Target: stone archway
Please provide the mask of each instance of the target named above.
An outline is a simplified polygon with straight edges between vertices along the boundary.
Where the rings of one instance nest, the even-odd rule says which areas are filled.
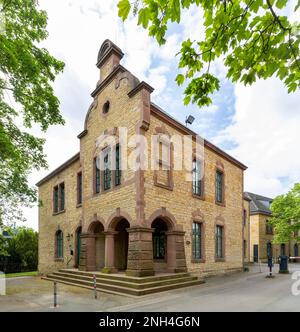
[[[154,272],[183,272],[187,271],[185,258],[184,239],[184,231],[176,231],[174,222],[169,218],[165,216],[159,216],[152,221],[151,226],[153,230],[152,237],[153,252]]]
[[[113,214],[109,219],[107,231],[104,232],[105,236],[105,249],[106,253],[105,258],[105,267],[109,269],[111,272],[118,271],[125,271],[127,268],[128,253],[129,241],[129,237],[128,230],[130,226],[130,221],[118,211],[118,213]]]
[[[163,220],[158,218],[153,221],[151,227],[155,230],[152,234],[153,254],[154,267],[154,271],[158,272],[167,271],[168,254],[167,241],[167,236],[166,234],[168,230],[168,226],[166,222]]]
[[[125,271],[127,268],[128,248],[128,244],[129,238],[127,230],[130,226],[129,222],[125,219],[121,219],[116,225],[115,230],[117,232],[115,236],[115,242],[114,244],[115,248],[114,253],[115,251],[115,265],[116,269]]]
[[[86,233],[82,233],[80,237],[81,239],[80,257],[79,270],[92,271],[97,271],[101,270],[104,266],[105,248],[105,243],[104,228],[103,224],[99,221],[93,221],[89,226]]]

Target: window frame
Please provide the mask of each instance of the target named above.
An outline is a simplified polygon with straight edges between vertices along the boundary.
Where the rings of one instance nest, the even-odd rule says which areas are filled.
[[[266,220],[266,226],[265,224],[266,228],[265,229],[266,235],[274,235],[274,233],[273,226],[269,224],[269,220]]]
[[[94,157],[93,162],[94,166],[93,164],[94,174],[93,178],[94,184],[94,194],[100,194],[101,190],[101,172],[97,165],[97,161],[98,157]]]
[[[103,155],[103,168],[104,168],[102,172],[103,172],[103,191],[109,191],[112,187],[112,171],[111,148],[109,148],[111,147],[107,148],[102,151]],[[104,160],[107,159],[107,161]],[[107,168],[106,166],[107,164]]]
[[[198,158],[194,158],[192,164],[192,196],[196,198],[203,199],[204,199],[204,161]],[[199,166],[199,170],[196,174],[195,170],[197,169],[197,164],[201,166]],[[200,189],[200,193],[197,193],[195,190],[196,187],[199,191]],[[194,180],[195,176],[196,178],[198,174],[199,179]],[[198,185],[195,184],[195,182],[198,182]],[[195,164],[195,168],[194,166]]]
[[[215,203],[218,205],[225,206],[225,175],[224,170],[220,169],[221,168],[216,168],[215,175]],[[222,175],[221,176],[221,186],[219,187],[218,184],[218,174]],[[218,187],[221,191],[221,200],[218,199]]]
[[[122,169],[121,162],[121,147],[119,143],[118,142],[115,146],[115,161],[116,167],[114,174],[114,186],[116,187],[121,185],[122,181],[122,172],[121,167]]]
[[[82,171],[79,171],[77,174],[77,206],[81,206],[82,205],[83,197],[83,176]]]
[[[53,215],[59,214],[65,212],[65,182],[63,181],[53,187],[53,201],[52,205],[53,211]]]
[[[166,231],[164,230],[159,230],[158,232],[155,228],[155,230],[153,233],[153,241],[152,239],[153,247],[153,260],[162,261],[166,261],[167,257],[167,240]],[[161,243],[162,241],[163,245],[164,252],[163,256],[160,256],[160,248],[162,247]],[[157,238],[158,240],[158,246],[159,248],[158,253],[159,251],[159,256],[155,256],[155,254],[157,251],[157,246],[155,245],[157,242]]]
[[[63,261],[64,259],[64,238],[63,231],[61,230],[57,230],[55,234],[55,260]]]
[[[173,162],[174,152],[173,143],[169,141],[167,143],[164,137],[167,134],[163,134],[159,136],[157,140],[159,152],[158,150],[158,158],[157,160],[157,155],[155,156],[156,160],[155,161],[157,167],[159,168],[154,170],[154,185],[158,187],[166,189],[172,191],[174,186],[173,181]],[[158,173],[162,170],[167,172],[167,183],[163,183],[159,181],[158,177]],[[160,148],[161,146],[163,152],[163,146],[166,146],[168,150],[168,160],[164,160],[160,158]]]
[[[219,261],[221,262],[225,261],[225,226],[220,224],[216,224],[215,227],[215,261]],[[219,246],[218,248],[219,243],[218,239],[221,239],[221,255],[219,255]],[[218,229],[221,229],[222,231],[221,238],[218,233]]]
[[[204,222],[199,220],[192,220],[191,240],[191,262],[194,263],[204,263],[205,261],[205,229]],[[200,232],[200,244],[199,242],[198,247],[200,250],[200,257],[196,257],[195,252],[196,254],[196,251],[195,242],[194,242],[196,234],[194,232],[194,225],[198,225]]]
[[[243,227],[246,227],[247,225],[247,221],[248,213],[247,209],[244,208],[243,211]]]

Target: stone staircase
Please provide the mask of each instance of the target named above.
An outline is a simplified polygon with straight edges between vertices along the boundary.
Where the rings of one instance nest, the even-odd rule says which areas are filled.
[[[166,274],[162,273],[148,277],[135,277],[127,276],[124,274],[107,274],[96,272],[86,272],[73,269],[61,269],[42,278],[45,280],[86,288],[93,289],[93,275],[96,274],[96,283],[98,291],[120,295],[133,296],[139,296],[180,288],[202,284],[205,281],[186,273]]]

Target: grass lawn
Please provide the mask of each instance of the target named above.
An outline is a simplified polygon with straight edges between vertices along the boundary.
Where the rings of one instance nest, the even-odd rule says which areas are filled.
[[[5,277],[8,278],[18,277],[29,276],[38,276],[38,271],[33,271],[29,272],[25,272],[15,273],[6,274]]]

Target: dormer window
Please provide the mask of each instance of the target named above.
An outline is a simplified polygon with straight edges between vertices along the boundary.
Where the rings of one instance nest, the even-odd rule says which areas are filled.
[[[110,106],[110,102],[108,101],[106,101],[103,106],[102,111],[103,114],[107,114],[109,112]]]

